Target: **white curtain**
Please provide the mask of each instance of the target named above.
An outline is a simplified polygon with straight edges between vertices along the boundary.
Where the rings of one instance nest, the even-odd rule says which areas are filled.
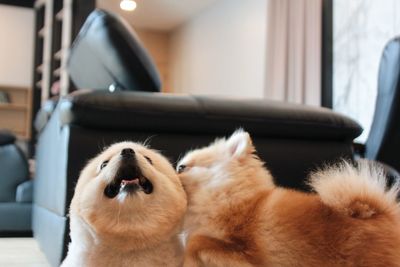
[[[267,69],[265,94],[266,98],[283,101],[320,106],[321,90],[321,43],[322,15],[322,0],[269,0],[268,5],[268,18],[267,25],[268,29],[267,38]]]

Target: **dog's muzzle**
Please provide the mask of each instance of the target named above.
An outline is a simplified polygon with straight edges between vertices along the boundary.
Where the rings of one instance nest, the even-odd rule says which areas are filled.
[[[136,193],[134,192],[142,191],[146,194],[151,194],[153,190],[153,186],[151,182],[148,178],[143,175],[137,161],[136,155],[133,149],[129,148],[126,148],[121,151],[120,156],[120,165],[118,170],[114,178],[111,183],[107,185],[104,191],[104,195],[109,198],[114,198],[121,192]]]

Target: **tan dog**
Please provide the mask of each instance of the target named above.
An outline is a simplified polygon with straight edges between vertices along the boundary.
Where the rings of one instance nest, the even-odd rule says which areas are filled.
[[[109,267],[138,266],[181,266],[183,253],[180,241],[178,236],[186,208],[186,196],[175,170],[165,158],[156,152],[136,143],[122,142],[111,146],[91,161],[83,170],[78,181],[70,209],[71,231],[71,241],[68,254],[62,266],[67,267],[98,267],[105,266]]]
[[[400,209],[396,201],[396,195],[400,189],[398,185],[389,190],[385,189],[385,179],[380,171],[363,163],[357,168],[344,164],[313,176],[311,184],[318,194],[309,194],[281,188],[275,186],[272,177],[255,154],[255,150],[248,134],[239,130],[228,139],[219,140],[208,147],[190,152],[182,159],[178,166],[181,180],[188,195],[188,209],[184,225],[187,236],[184,266],[270,266],[291,267],[295,266],[314,267],[346,266],[363,267],[387,267],[400,266]]]

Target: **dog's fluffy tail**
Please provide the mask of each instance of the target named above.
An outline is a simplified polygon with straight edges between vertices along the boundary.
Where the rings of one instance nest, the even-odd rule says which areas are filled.
[[[400,184],[398,183],[387,189],[385,172],[379,167],[364,160],[357,162],[356,167],[347,162],[343,162],[337,165],[311,175],[310,180],[310,184],[314,190],[318,193],[323,203],[341,213],[355,218],[364,219],[368,219],[380,214],[385,214],[392,215],[400,213],[400,207],[396,200],[397,196],[400,191]]]

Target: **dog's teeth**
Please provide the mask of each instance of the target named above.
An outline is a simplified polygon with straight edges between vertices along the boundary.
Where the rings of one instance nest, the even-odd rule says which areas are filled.
[[[120,191],[123,190],[126,185],[126,183],[125,182],[121,182]]]

